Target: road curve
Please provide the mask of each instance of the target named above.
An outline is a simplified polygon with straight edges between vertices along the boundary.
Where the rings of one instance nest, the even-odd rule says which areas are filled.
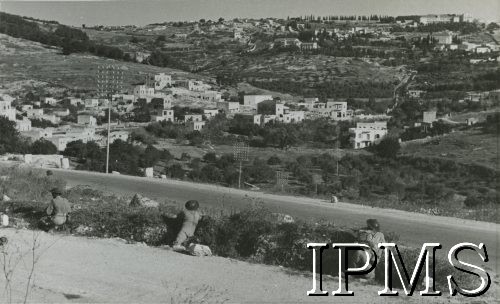
[[[498,269],[499,233],[500,225],[489,223],[438,216],[432,216],[396,210],[376,208],[344,203],[330,204],[318,199],[290,196],[282,196],[195,183],[172,180],[166,180],[119,175],[115,175],[81,171],[59,170],[53,170],[55,175],[66,180],[69,186],[82,185],[88,185],[101,190],[122,195],[131,195],[138,193],[160,201],[166,198],[182,203],[189,199],[198,199],[205,208],[223,208],[227,210],[236,210],[248,207],[253,202],[262,202],[270,211],[287,213],[295,217],[310,221],[329,220],[340,226],[359,227],[363,226],[367,218],[377,218],[381,224],[383,230],[399,233],[401,243],[418,247],[427,242],[438,242],[443,245],[443,249],[438,251],[439,255],[444,256],[453,245],[463,242],[485,243],[490,260],[486,266],[491,269]],[[479,257],[475,255],[468,255],[474,262],[479,263]]]

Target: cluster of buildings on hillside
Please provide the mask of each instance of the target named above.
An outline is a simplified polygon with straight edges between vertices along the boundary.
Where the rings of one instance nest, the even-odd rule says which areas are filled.
[[[288,105],[271,95],[244,95],[241,103],[222,99],[221,93],[202,81],[194,80],[173,80],[171,75],[160,73],[147,78],[146,83],[133,86],[129,92],[111,95],[111,99],[68,97],[65,102],[78,108],[75,122],[52,128],[32,128],[32,120],[36,119],[49,121],[57,126],[64,117],[70,115],[70,110],[62,105],[62,100],[51,97],[44,97],[39,101],[18,103],[17,109],[11,105],[15,98],[5,94],[0,94],[0,116],[4,116],[16,123],[16,127],[23,136],[36,140],[43,138],[53,142],[59,151],[63,151],[69,142],[80,140],[84,142],[95,141],[102,145],[106,145],[106,138],[95,131],[100,128],[97,124],[99,116],[104,117],[109,106],[119,115],[131,115],[141,100],[147,104],[156,99],[162,101],[161,106],[151,114],[151,122],[159,122],[166,121],[183,125],[190,131],[202,131],[206,122],[220,113],[224,113],[230,120],[237,114],[245,116],[256,125],[263,126],[270,122],[289,123],[299,123],[306,119],[326,118],[335,121],[358,121],[355,127],[350,129],[354,149],[364,148],[380,141],[387,133],[387,121],[390,117],[386,115],[365,115],[360,111],[349,109],[347,102],[329,99],[321,103],[318,98],[305,98],[299,103]],[[192,114],[187,114],[180,119],[176,118],[173,107],[174,100],[185,99],[199,101],[198,106],[202,110]],[[111,142],[117,139],[127,140],[129,132],[115,128],[110,137]],[[480,101],[486,98],[483,92],[468,92],[465,100],[470,101]],[[406,91],[409,98],[420,98],[426,91],[411,88]],[[435,119],[435,112],[423,114],[423,123],[432,123]],[[500,99],[498,92],[488,92],[494,97]]]
[[[154,33],[160,35],[168,33],[170,38],[178,41],[181,49],[189,44],[191,48],[197,48],[200,44],[198,39],[187,39],[191,37],[197,38],[201,35],[223,35],[226,42],[228,38],[249,46],[248,52],[252,52],[266,45],[267,48],[278,48],[295,47],[305,52],[320,49],[320,39],[332,39],[332,41],[342,41],[359,34],[365,35],[370,34],[367,39],[371,42],[385,42],[398,39],[398,35],[393,30],[395,25],[405,27],[414,28],[429,24],[473,22],[474,20],[470,14],[430,14],[428,15],[402,17],[407,19],[397,18],[395,23],[380,23],[378,19],[373,21],[361,19],[352,20],[344,19],[339,23],[332,19],[300,19],[296,18],[288,19],[268,18],[256,20],[246,19],[223,20],[218,22],[206,21],[198,21],[188,22],[183,26],[168,24],[156,24],[148,25],[142,28],[135,28],[124,27],[120,29],[109,28],[106,30],[124,30],[134,34]],[[448,50],[463,49],[469,52],[482,53],[496,50],[496,44],[486,45],[481,44],[476,46],[452,43],[450,33],[445,32],[432,34],[439,42],[437,49]],[[253,43],[251,37],[256,33],[263,33],[275,39],[271,43],[257,45]],[[151,50],[135,50],[128,54],[138,62],[144,62],[151,54]],[[308,31],[313,34],[309,40],[299,40],[299,32]],[[194,67],[199,65],[195,62]],[[171,33],[174,28],[175,33]]]
[[[454,42],[454,36],[459,35],[450,31],[444,31],[442,32],[437,32],[430,35],[437,43],[435,50],[443,51],[446,50],[454,51],[455,50],[462,50],[471,54],[483,54],[500,51],[500,46],[497,44],[492,42],[488,43],[482,43],[482,44],[465,41],[458,43]],[[420,36],[415,39],[420,39],[424,38],[424,36]]]
[[[471,14],[459,14],[461,15],[453,14],[429,14],[427,15],[423,15],[418,17],[419,24],[420,23],[426,25],[428,24],[447,23],[472,22],[474,21],[474,20]]]
[[[272,95],[246,95],[242,105],[236,102],[223,102],[219,103],[220,108],[227,113],[237,113],[248,116],[252,116],[254,124],[262,126],[270,122],[291,123],[298,123],[306,119],[326,118],[335,121],[341,121],[371,119],[371,120],[382,119],[386,120],[391,117],[384,115],[373,116],[360,114],[355,116],[353,109],[348,109],[347,102],[329,99],[325,102],[319,102],[319,98],[305,98],[302,102],[297,104],[300,110],[293,111],[282,102],[274,100]],[[357,149],[361,149],[377,143],[387,135],[387,121],[376,121],[374,122],[358,122],[355,127],[350,129],[351,136],[352,148]],[[265,114],[259,113],[259,105],[266,103],[268,109],[270,105],[273,110],[272,114]]]
[[[84,142],[94,141],[102,145],[106,145],[106,137],[96,133],[96,119],[89,115],[78,115],[78,123],[74,124],[57,127],[40,128],[32,127],[31,119],[42,119],[49,120],[55,124],[60,121],[51,119],[56,114],[46,115],[43,108],[35,108],[31,105],[22,105],[20,111],[12,106],[12,102],[16,99],[3,93],[0,97],[0,115],[16,123],[16,128],[23,137],[29,138],[34,141],[41,139],[45,139],[51,142],[57,147],[58,151],[64,151],[69,142],[80,140]],[[117,139],[128,140],[128,132],[122,131],[112,131],[110,138],[110,143]],[[60,109],[59,112],[69,115],[69,111]],[[20,115],[23,119],[17,119]]]
[[[16,127],[20,134],[35,141],[42,138],[54,143],[59,151],[63,151],[69,142],[80,140],[84,142],[94,141],[102,145],[106,144],[106,139],[95,130],[101,128],[97,125],[98,117],[104,118],[109,107],[118,115],[133,116],[133,111],[141,100],[148,104],[155,99],[163,100],[163,106],[151,115],[151,122],[168,121],[175,122],[174,113],[172,102],[174,98],[212,105],[203,110],[205,115],[186,115],[186,119],[178,123],[183,123],[191,130],[201,130],[205,123],[204,119],[208,119],[218,113],[217,103],[223,101],[220,92],[211,90],[211,86],[202,81],[189,79],[173,81],[172,76],[164,73],[161,73],[148,77],[145,84],[139,84],[132,87],[130,92],[111,95],[111,100],[104,98],[85,98],[69,97],[62,99],[51,97],[43,97],[40,101],[30,102],[19,102],[17,109],[11,105],[17,99],[5,94],[0,94],[0,116],[4,116],[16,123]],[[61,118],[70,115],[69,109],[63,105],[63,101],[77,108],[76,122],[66,122],[63,126],[42,128],[32,127],[32,120],[47,121],[56,126],[61,123]],[[122,130],[118,127],[114,127],[110,135],[110,143],[117,139],[126,140],[129,132]]]

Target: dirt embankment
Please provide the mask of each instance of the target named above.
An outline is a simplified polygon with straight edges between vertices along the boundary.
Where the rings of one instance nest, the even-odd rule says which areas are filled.
[[[39,259],[36,264],[28,302],[37,303],[66,303],[70,302],[83,303],[210,303],[298,303],[309,302],[374,303],[401,302],[410,303],[423,301],[419,296],[388,298],[377,297],[377,292],[382,286],[364,285],[357,280],[348,285],[356,292],[354,297],[335,298],[329,297],[306,297],[306,291],[312,288],[312,277],[310,273],[293,273],[279,267],[258,265],[217,257],[198,258],[177,253],[165,249],[126,244],[122,241],[110,239],[91,239],[68,236],[55,235],[35,232],[40,246],[35,252]],[[34,232],[26,230],[3,229],[2,235],[6,235],[10,241],[5,250],[15,256],[20,256],[25,253],[15,269],[12,282],[13,303],[22,302],[26,287],[26,282],[32,265],[30,253]],[[337,278],[327,277],[323,285],[326,290],[332,291],[337,288]],[[441,297],[433,299],[439,302],[453,303],[467,300],[462,298]],[[491,303],[495,294],[490,292],[477,303]],[[1,295],[2,302],[7,299],[5,290]],[[3,274],[0,282],[4,283]]]

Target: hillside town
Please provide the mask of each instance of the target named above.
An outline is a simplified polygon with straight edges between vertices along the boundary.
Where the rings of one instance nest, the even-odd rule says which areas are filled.
[[[98,14],[68,22],[65,16],[46,21],[41,13],[25,17],[13,3],[0,8],[0,228],[0,253],[13,258],[12,243],[31,252],[22,256],[29,280],[12,279],[6,257],[3,262],[9,301],[39,297],[46,302],[120,302],[130,295],[133,302],[160,302],[159,293],[177,303],[263,302],[262,294],[229,292],[228,300],[218,301],[238,281],[231,273],[244,268],[247,280],[277,282],[273,274],[283,275],[296,286],[303,281],[294,272],[310,274],[311,259],[317,260],[312,246],[337,242],[363,244],[346,255],[348,262],[328,266],[328,285],[333,277],[355,276],[354,285],[366,292],[387,283],[388,272],[381,267],[384,251],[376,244],[401,242],[400,261],[416,258],[423,243],[441,242],[450,256],[437,255],[439,279],[417,279],[411,279],[411,285],[429,288],[431,283],[453,295],[449,276],[457,278],[456,286],[474,286],[486,276],[473,278],[450,261],[455,242],[481,241],[466,258],[481,256],[483,272],[498,268],[498,203],[500,100],[500,22],[450,8],[450,13],[430,14],[402,12],[398,15],[380,14],[307,14],[296,16],[266,17],[204,17],[194,14],[191,21],[145,18],[142,25],[122,21],[115,25]],[[41,232],[54,262],[42,265],[43,275],[64,287],[66,283],[51,271],[58,260],[75,267],[62,253],[67,245],[71,257],[93,265],[73,277],[85,287],[57,288],[35,282],[37,238],[28,236],[27,231]],[[187,1],[167,5],[148,2],[132,16],[145,16],[157,10],[180,6],[189,13]],[[181,275],[201,269],[202,276],[220,271],[221,281],[206,285]],[[102,268],[97,280],[112,281],[100,295],[96,283],[86,280],[99,272],[89,258]],[[499,290],[498,275],[482,289],[492,288],[485,303]],[[117,3],[78,3],[81,6],[117,7]],[[279,297],[270,302],[303,302],[301,298]],[[192,294],[171,286],[185,280]],[[206,258],[192,261],[177,253]],[[460,296],[471,296],[472,291],[460,288]],[[131,265],[131,261],[144,259],[144,266]],[[484,243],[496,265],[489,264]],[[111,239],[114,243],[98,243],[95,239]],[[269,265],[266,276],[258,264]],[[372,267],[362,275],[358,271],[368,266]],[[162,266],[171,271],[165,279]],[[119,295],[115,286],[128,290]],[[364,297],[360,302],[370,302],[374,297]],[[316,269],[313,265],[314,285],[316,290]],[[87,236],[85,247],[78,237]],[[121,250],[125,259],[116,258]],[[135,246],[133,252],[124,247]]]

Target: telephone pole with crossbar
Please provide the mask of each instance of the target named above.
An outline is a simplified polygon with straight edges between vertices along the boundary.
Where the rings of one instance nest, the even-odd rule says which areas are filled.
[[[106,162],[106,173],[109,174],[109,161],[110,139],[111,110],[112,94],[122,91],[123,83],[123,71],[120,67],[113,65],[99,65],[97,72],[97,86],[99,95],[107,99],[108,103],[108,116],[107,139]]]
[[[236,161],[239,161],[239,171],[238,188],[241,188],[242,165],[242,161],[247,161],[248,159],[249,146],[247,142],[243,141],[238,141],[234,143],[233,148],[234,157]]]

